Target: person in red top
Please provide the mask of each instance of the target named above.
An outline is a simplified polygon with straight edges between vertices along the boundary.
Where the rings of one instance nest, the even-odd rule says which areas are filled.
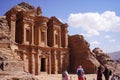
[[[78,80],[84,80],[84,71],[81,65],[77,68],[77,70]]]

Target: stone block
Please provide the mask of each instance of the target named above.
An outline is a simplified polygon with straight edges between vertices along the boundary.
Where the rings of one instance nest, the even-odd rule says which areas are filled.
[[[3,70],[6,71],[23,71],[23,67],[24,65],[22,61],[3,61]]]

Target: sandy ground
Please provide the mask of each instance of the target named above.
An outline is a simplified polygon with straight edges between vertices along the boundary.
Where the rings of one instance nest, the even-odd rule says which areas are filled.
[[[44,75],[35,76],[40,80],[62,80],[62,75],[60,74],[55,74],[57,75],[53,74],[48,75],[46,74],[42,74]],[[87,74],[85,75],[87,79],[85,80],[96,80],[96,74]],[[77,75],[75,74],[69,74],[69,80],[78,80]],[[103,75],[103,80],[105,80],[104,77]]]

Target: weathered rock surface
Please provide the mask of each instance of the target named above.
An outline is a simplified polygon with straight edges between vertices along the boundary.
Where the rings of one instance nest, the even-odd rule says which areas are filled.
[[[96,58],[93,56],[89,48],[89,44],[84,38],[82,35],[72,35],[74,36],[69,36],[68,40],[69,42],[68,46],[69,44],[70,53],[70,71],[74,73],[76,73],[76,70],[79,65],[82,65],[85,71],[85,73],[95,73],[96,71],[96,67],[100,65]]]
[[[113,61],[110,57],[111,56],[107,56],[109,55],[105,53],[99,48],[95,48],[94,50],[93,48],[93,52],[95,55],[96,59],[98,59],[98,60],[101,64],[101,65],[105,66],[103,65],[107,65],[109,69],[111,69],[113,73],[114,74],[115,74],[120,77],[120,62]]]
[[[23,2],[19,4],[10,9],[7,13],[5,13],[6,16],[8,12],[14,13],[14,14],[21,11],[28,11],[36,9],[34,8],[35,7],[30,5],[30,4]]]
[[[19,56],[14,53],[16,52],[12,53],[14,52],[9,48],[11,47],[1,47],[0,50],[0,80],[39,80],[32,75],[26,72],[24,72],[23,61],[22,62]],[[2,45],[4,45],[3,43]]]
[[[7,23],[6,16],[1,16],[0,19],[0,43],[10,43],[10,36],[9,27]]]
[[[95,55],[95,56],[99,62],[103,65],[107,63],[107,62],[112,60],[110,57],[99,48],[96,48],[91,51],[96,54]]]

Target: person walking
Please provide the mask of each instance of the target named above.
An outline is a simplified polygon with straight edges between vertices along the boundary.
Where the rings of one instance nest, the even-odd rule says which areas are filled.
[[[102,68],[103,67],[99,66],[97,72],[97,80],[102,80],[102,75],[103,73]]]
[[[68,80],[68,73],[66,69],[62,74],[62,80]]]
[[[109,80],[110,75],[112,74],[111,70],[108,69],[107,65],[104,66],[105,68],[103,73],[105,77],[105,80]]]
[[[78,80],[84,80],[84,70],[81,65],[77,68],[77,70]]]

